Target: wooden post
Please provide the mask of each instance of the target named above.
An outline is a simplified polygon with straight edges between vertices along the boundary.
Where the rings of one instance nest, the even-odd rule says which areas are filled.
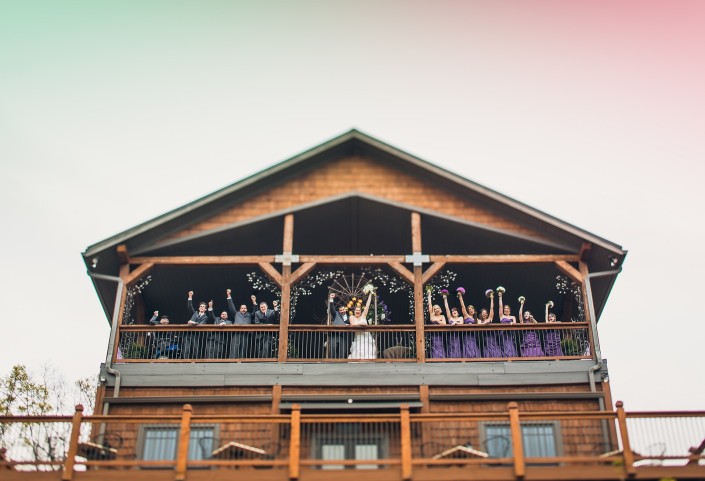
[[[525,460],[524,456],[522,435],[517,402],[511,402],[508,404],[510,423],[511,437],[513,450],[514,466],[514,473],[516,478],[522,479],[525,475]]]
[[[292,405],[291,420],[291,430],[289,456],[289,477],[292,481],[298,479],[300,475],[300,449],[301,425],[300,421],[301,417],[300,405],[297,404]]]
[[[423,267],[420,265],[413,267],[414,283],[414,295],[416,338],[416,358],[417,362],[425,362],[425,342],[423,300]],[[420,213],[412,212],[411,217],[412,251],[413,254],[421,254],[422,250],[421,223]]]
[[[616,412],[622,445],[622,452],[624,461],[625,473],[628,477],[634,477],[636,473],[633,463],[634,463],[634,454],[631,448],[627,429],[626,414],[623,408],[623,401],[617,401],[616,406]]]
[[[411,436],[411,430],[409,406],[408,404],[402,404],[401,407],[400,417],[401,453],[402,479],[406,481],[411,480],[412,476],[412,459]]]
[[[283,262],[282,269],[281,286],[280,325],[278,349],[278,362],[282,363],[287,361],[288,354],[288,329],[290,312],[291,292],[291,277],[292,271],[290,262]],[[294,214],[287,214],[284,218],[283,247],[283,256],[291,256],[293,250]]]
[[[72,425],[68,450],[67,457],[64,464],[62,476],[62,481],[70,481],[73,479],[75,460],[76,455],[78,451],[78,442],[82,419],[83,406],[79,404],[75,408],[75,412],[72,419]]]
[[[186,478],[187,467],[191,428],[192,406],[189,404],[185,404],[182,411],[182,415],[176,461],[174,481],[184,481]]]

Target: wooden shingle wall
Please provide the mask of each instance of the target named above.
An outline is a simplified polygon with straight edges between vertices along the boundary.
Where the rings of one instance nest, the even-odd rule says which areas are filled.
[[[355,191],[421,209],[430,210],[446,215],[523,235],[542,237],[539,233],[504,218],[489,210],[470,201],[462,196],[460,187],[455,193],[444,190],[424,179],[366,157],[350,156],[322,164],[317,168],[306,171],[277,185],[273,177],[271,188],[261,191],[232,207],[224,210],[208,219],[197,223],[171,237],[178,238],[204,232],[274,212],[290,209],[305,204]]]

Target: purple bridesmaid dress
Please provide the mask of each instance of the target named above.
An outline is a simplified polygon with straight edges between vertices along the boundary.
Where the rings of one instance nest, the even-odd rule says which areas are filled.
[[[477,341],[475,333],[467,331],[463,333],[462,354],[464,358],[477,358],[481,357],[481,352],[479,347]],[[470,317],[464,319],[464,324],[475,324],[476,322],[474,318]]]
[[[501,345],[502,357],[518,357],[517,349],[514,341],[515,337],[515,332],[510,332],[502,331],[500,334],[500,341]],[[505,324],[511,324],[512,320],[504,317],[500,319],[500,323]]]

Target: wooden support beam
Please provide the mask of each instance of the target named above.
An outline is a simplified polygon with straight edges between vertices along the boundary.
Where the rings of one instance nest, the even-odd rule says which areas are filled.
[[[426,285],[425,284],[445,266],[446,262],[438,261],[440,262],[435,262],[423,273],[422,278],[422,284]]]
[[[508,406],[509,410],[510,428],[512,444],[512,448],[514,461],[514,474],[517,479],[524,479],[526,472],[523,444],[523,439],[519,417],[518,406],[517,402],[511,401]]]
[[[422,253],[421,230],[421,218],[420,214],[416,212],[411,212],[411,224],[412,246],[412,253]]]
[[[411,433],[411,427],[409,405],[404,403],[401,407],[400,418],[400,442],[401,454],[402,476],[403,480],[408,481],[412,479],[412,456]]]
[[[269,255],[267,256],[173,256],[155,257],[151,256],[139,257],[134,257],[130,259],[130,264],[139,264],[150,263],[162,265],[255,265],[261,262],[275,262],[275,255]]]
[[[122,244],[121,244],[116,247],[117,254],[121,264],[129,264],[130,260],[126,245]]]
[[[136,257],[130,258],[130,264],[139,264],[152,263],[156,265],[256,265],[262,262],[272,263],[276,261],[276,256],[192,256]],[[554,255],[430,255],[430,262],[441,262],[463,264],[523,263],[551,263],[559,261],[572,262],[579,262],[579,256],[574,254],[568,255],[556,254]],[[393,262],[406,263],[406,255],[371,255],[363,256],[355,255],[351,256],[341,255],[299,255],[298,262],[304,263],[312,262],[318,264],[348,264],[369,265],[388,264]]]
[[[414,295],[416,339],[416,356],[417,362],[425,362],[425,337],[424,321],[423,300],[422,266],[414,266]]]
[[[514,255],[430,255],[431,262],[464,263],[482,264],[503,263],[548,263],[560,261],[571,262],[578,262],[578,256],[573,254],[569,255],[560,255],[556,254],[544,255],[527,255],[518,254]]]
[[[289,480],[297,480],[300,475],[301,425],[301,413],[299,404],[295,404],[292,406],[291,417],[290,435],[289,458]]]
[[[413,273],[406,268],[401,262],[391,262],[387,264],[404,279],[404,280],[413,285],[414,281],[414,277]]]
[[[261,270],[266,274],[280,287],[282,287],[282,274],[280,274],[272,264],[265,262],[258,263]]]
[[[589,259],[591,254],[592,244],[588,242],[583,242],[581,246],[580,252],[579,255],[579,260],[582,262],[588,262]]]
[[[616,412],[621,441],[623,458],[624,458],[624,464],[625,474],[630,478],[634,477],[636,473],[634,465],[634,454],[631,448],[627,427],[627,423],[626,414],[624,410],[622,401],[617,401],[616,406]]]
[[[124,280],[125,288],[129,287],[140,279],[150,271],[154,267],[154,263],[148,263],[146,264],[142,264],[133,271],[126,276]]]
[[[555,261],[554,263],[561,272],[569,277],[574,281],[579,283],[583,283],[583,275],[578,270],[571,266],[568,262],[564,261]]]
[[[75,408],[75,412],[72,421],[72,425],[70,435],[68,451],[63,469],[61,480],[64,481],[69,481],[73,480],[75,459],[78,451],[78,444],[81,428],[83,406],[79,404]]]
[[[298,267],[291,275],[290,281],[291,285],[295,284],[303,277],[307,275],[316,267],[316,263],[310,262],[309,263],[305,263]]]
[[[291,265],[283,265],[282,269],[281,284],[280,282],[281,290],[280,319],[278,347],[278,363],[284,363],[287,361],[288,353],[288,337],[290,317],[291,285]]]
[[[177,447],[177,452],[174,477],[175,481],[185,481],[186,477],[191,428],[192,406],[186,403],[183,407],[178,446]]]
[[[293,251],[293,244],[294,222],[294,214],[287,214],[284,218],[283,246],[283,253],[287,254],[291,254]]]

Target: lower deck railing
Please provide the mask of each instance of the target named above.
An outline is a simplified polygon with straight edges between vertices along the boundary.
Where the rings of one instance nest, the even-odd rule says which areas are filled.
[[[417,343],[417,332],[414,326],[344,326],[288,325],[285,342],[281,343],[279,326],[246,325],[242,326],[229,325],[220,327],[211,325],[195,326],[121,326],[116,353],[116,362],[151,361],[165,362],[203,360],[215,362],[232,361],[279,361],[281,348],[286,354],[284,360],[298,362],[327,360],[332,361],[363,360],[379,362],[402,361],[416,361],[421,358],[428,361],[459,362],[510,359],[573,359],[590,358],[592,351],[588,325],[584,323],[557,323],[553,324],[528,324],[505,326],[494,324],[479,326],[468,325],[452,326],[424,326],[423,342]],[[422,346],[423,356],[419,356],[418,347]]]
[[[473,469],[472,479],[522,479],[533,470],[540,469],[544,479],[566,479],[566,469],[589,470],[593,479],[616,479],[649,473],[681,478],[705,478],[705,412],[626,413],[619,402],[616,412],[520,412],[516,403],[509,403],[507,411],[488,414],[459,413],[435,414],[410,413],[404,405],[397,414],[303,414],[295,404],[290,414],[237,416],[193,415],[191,406],[185,405],[181,416],[82,416],[80,406],[73,417],[0,417],[0,471],[60,471],[63,480],[70,480],[83,471],[104,470],[171,470],[175,479],[184,479],[187,471],[224,468],[281,470],[281,479],[297,479],[308,471],[360,469],[389,471],[385,479],[412,479],[414,474],[430,469]],[[496,468],[482,476],[481,468]]]

